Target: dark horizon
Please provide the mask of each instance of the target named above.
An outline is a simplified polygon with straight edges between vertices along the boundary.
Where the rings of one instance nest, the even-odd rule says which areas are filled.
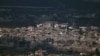
[[[100,8],[100,2],[96,0],[90,0],[92,1],[88,0],[87,1],[85,0],[8,0],[10,1],[6,0],[1,0],[0,2],[0,6],[26,6],[39,7],[49,7],[62,8],[76,8],[81,9],[79,8],[85,9],[83,8],[94,9],[100,9],[99,6]]]

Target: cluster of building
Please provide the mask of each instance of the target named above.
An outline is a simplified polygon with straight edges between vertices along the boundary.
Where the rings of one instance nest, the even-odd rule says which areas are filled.
[[[35,42],[41,43],[41,41],[43,41],[47,39],[48,44],[52,45],[53,46],[58,48],[56,49],[63,50],[72,50],[80,52],[88,52],[88,53],[96,50],[99,49],[100,45],[100,34],[99,30],[100,31],[99,27],[94,26],[88,27],[83,26],[81,27],[77,27],[68,25],[68,23],[64,23],[50,22],[44,22],[46,23],[41,23],[36,25],[35,27],[33,26],[25,27],[9,28],[0,28],[0,38],[4,37],[5,36],[9,36],[11,38],[16,37],[25,38],[26,41],[32,41],[30,42],[35,41],[37,41]],[[54,39],[51,41],[49,41],[49,39]]]

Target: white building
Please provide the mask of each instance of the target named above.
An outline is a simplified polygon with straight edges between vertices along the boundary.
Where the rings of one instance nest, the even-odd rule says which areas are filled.
[[[82,32],[86,32],[87,31],[87,27],[80,27],[79,27],[81,31],[82,29]]]

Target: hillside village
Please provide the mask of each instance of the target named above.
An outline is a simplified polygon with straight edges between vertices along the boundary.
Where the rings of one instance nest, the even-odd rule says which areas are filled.
[[[40,48],[47,51],[48,52],[56,52],[57,49],[59,54],[59,52],[63,53],[70,52],[70,53],[74,53],[82,55],[85,54],[83,55],[94,54],[96,52],[100,51],[100,34],[99,30],[100,31],[99,27],[93,26],[87,27],[83,26],[79,27],[71,26],[67,23],[63,23],[51,22],[45,22],[43,23],[38,24],[35,26],[22,27],[10,28],[0,28],[0,46],[2,50],[2,48],[6,48],[10,49],[9,48],[13,50],[27,50],[36,49],[35,51],[39,49]],[[49,48],[52,50],[47,49]]]

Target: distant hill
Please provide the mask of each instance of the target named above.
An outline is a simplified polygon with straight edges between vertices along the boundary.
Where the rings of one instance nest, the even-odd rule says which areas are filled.
[[[6,19],[3,19],[2,23],[1,21],[0,24],[2,26],[7,25],[5,26],[15,25],[13,26],[17,25],[15,26],[19,25],[17,26],[22,25],[20,26],[25,25],[23,26],[29,25],[33,25],[38,22],[41,22],[41,20],[43,21],[41,18],[40,20],[41,17],[40,15],[44,14],[49,15],[47,14],[52,14],[48,16],[53,17],[51,16],[53,13],[57,13],[58,15],[57,17],[55,14],[54,18],[48,20],[53,20],[57,21],[66,22],[66,18],[68,20],[66,17],[65,19],[63,14],[65,14],[60,12],[61,11],[67,11],[68,8],[70,11],[68,11],[68,13],[72,11],[72,15],[73,13],[73,11],[76,10],[78,10],[74,13],[79,13],[81,14],[86,12],[87,11],[91,11],[88,13],[94,13],[95,10],[98,16],[100,15],[100,2],[96,3],[98,2],[92,2],[91,0],[91,2],[83,0],[4,0],[2,1],[0,0],[0,9],[1,7],[0,11],[5,11],[7,10],[5,9],[9,9],[7,11],[10,11],[12,12],[8,12],[4,13],[5,12],[0,13],[0,16],[2,16]],[[100,17],[95,19],[93,18],[80,18],[77,20],[77,24],[81,24],[82,22],[82,25],[87,24],[91,25],[92,24],[96,25],[100,25]],[[50,10],[46,8],[44,10],[44,7],[50,7]],[[12,18],[6,17],[10,15],[11,17]],[[35,9],[33,9],[33,7],[38,7]],[[82,13],[79,11],[84,10]],[[8,19],[12,21],[10,21],[6,20]],[[6,16],[3,16],[4,15],[3,14],[6,15],[8,15]],[[7,21],[7,23],[3,23],[5,22]],[[14,8],[9,8],[12,7]],[[44,19],[47,20],[49,19]],[[3,7],[4,5],[4,9]],[[98,11],[99,9],[99,13]],[[38,18],[39,20],[37,20]],[[39,9],[40,8],[42,9]],[[29,14],[31,15],[28,15]],[[90,23],[87,23],[88,22]]]

